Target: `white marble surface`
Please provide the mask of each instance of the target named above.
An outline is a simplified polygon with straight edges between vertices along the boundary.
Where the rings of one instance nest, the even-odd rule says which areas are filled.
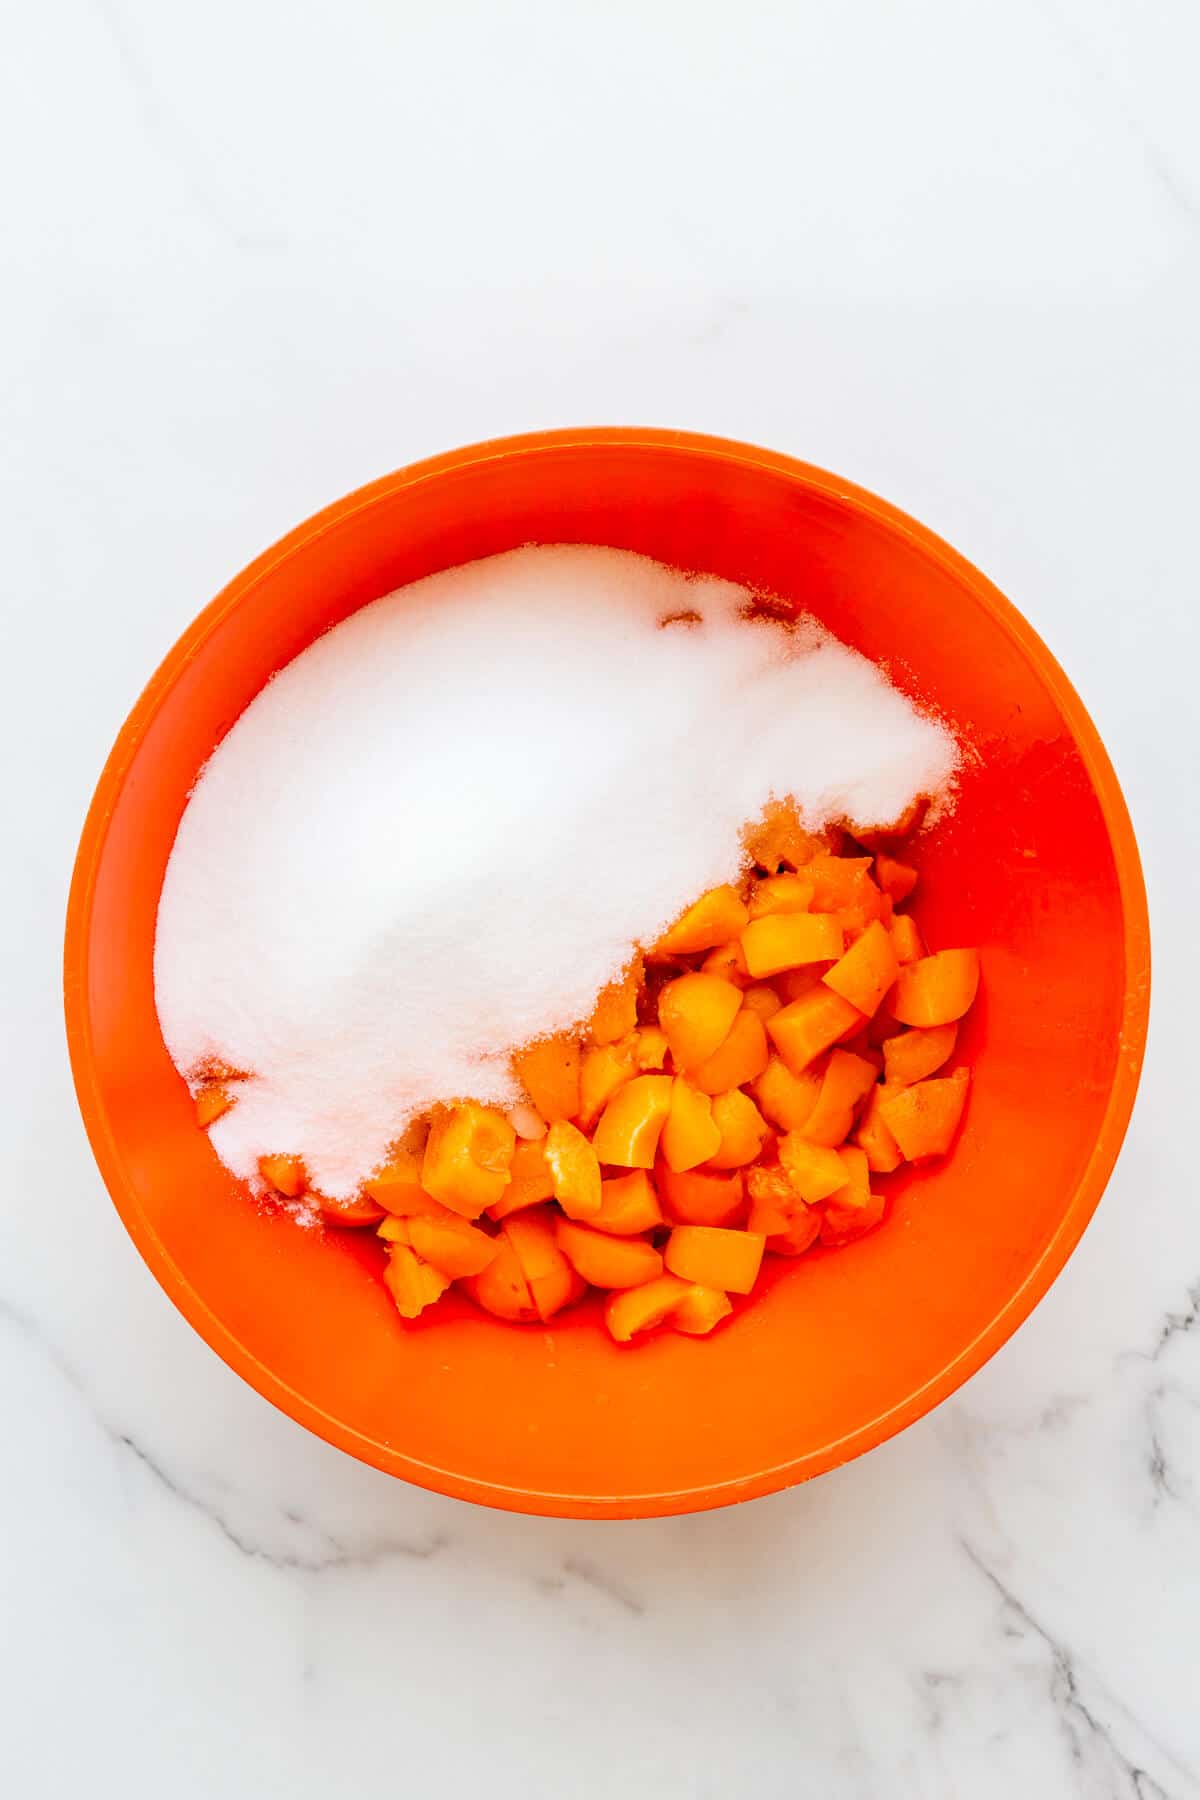
[[[22,1800],[438,1794],[974,1800],[1200,1796],[1200,1214],[1195,1173],[1197,481],[1200,290],[1200,26],[1194,0],[933,0],[851,6],[664,0],[537,3],[55,0],[9,13],[0,68],[5,220],[0,239],[5,770],[3,1184],[0,1194],[0,1792]],[[197,607],[265,543],[327,499],[406,460],[495,432],[591,421],[675,424],[750,438],[838,468],[918,513],[1014,596],[1064,661],[1108,738],[1141,835],[1154,915],[1158,988],[1144,1088],[1117,1176],[1072,1265],[1018,1337],[954,1399],[894,1443],[804,1490],[695,1520],[599,1527],[497,1516],[405,1489],[311,1439],[240,1384],[174,1314],[127,1242],[91,1164],[69,1086],[57,994],[61,916],[74,841],[101,758],[142,680]]]

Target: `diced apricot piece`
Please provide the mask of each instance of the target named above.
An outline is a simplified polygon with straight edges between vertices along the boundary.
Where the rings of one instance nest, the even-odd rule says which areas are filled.
[[[879,1101],[883,1118],[905,1157],[912,1160],[944,1154],[949,1148],[961,1119],[967,1095],[969,1077],[967,1069],[959,1069],[949,1077],[925,1080],[892,1092],[883,1092]]]
[[[608,1178],[602,1182],[600,1210],[592,1222],[596,1228],[617,1236],[634,1236],[654,1229],[663,1223],[663,1216],[655,1188],[648,1173],[639,1169],[622,1176]]]
[[[641,1071],[661,1071],[670,1048],[665,1034],[659,1026],[644,1025],[639,1027],[633,1035],[633,1053],[636,1066]]]
[[[812,901],[814,890],[813,883],[794,873],[784,873],[761,878],[754,885],[747,900],[750,921],[772,914],[802,912],[807,911]]]
[[[854,1135],[854,1140],[866,1156],[871,1173],[892,1173],[904,1160],[904,1156],[883,1115],[881,1103],[888,1090],[876,1084]]]
[[[663,1256],[668,1270],[686,1280],[728,1292],[747,1294],[753,1287],[760,1268],[765,1241],[762,1234],[704,1226],[683,1225],[673,1228]]]
[[[882,852],[875,856],[874,869],[875,879],[882,891],[890,897],[894,904],[899,904],[909,897],[919,882],[917,870]]]
[[[929,1027],[957,1021],[968,1011],[974,1000],[979,983],[979,953],[972,948],[936,952],[902,968],[896,982],[891,1004],[896,1018],[907,1025]]]
[[[873,917],[878,917],[881,897],[870,875],[872,857],[852,858],[825,853],[815,857],[805,865],[805,878],[813,884],[812,910],[816,912],[838,912],[843,910],[862,909]]]
[[[200,1128],[206,1129],[233,1107],[235,1100],[225,1087],[215,1084],[207,1084],[195,1095],[194,1106],[196,1122]]]
[[[670,1109],[673,1077],[660,1074],[644,1074],[635,1077],[620,1088],[608,1102],[596,1126],[592,1142],[598,1161],[609,1166],[649,1169],[653,1167],[661,1133]]]
[[[316,1201],[320,1213],[324,1221],[332,1225],[345,1228],[363,1228],[377,1225],[387,1216],[385,1210],[367,1194],[358,1194],[340,1198],[314,1193],[310,1197]]]
[[[447,1210],[439,1217],[417,1214],[408,1221],[409,1240],[412,1248],[419,1257],[452,1280],[480,1274],[499,1252],[499,1241],[458,1215]]]
[[[508,1108],[506,1115],[513,1126],[518,1141],[537,1141],[545,1136],[548,1128],[547,1123],[529,1102],[518,1102]]]
[[[399,1243],[411,1246],[411,1237],[409,1227],[409,1219],[386,1214],[377,1228],[376,1235],[385,1242],[391,1244]]]
[[[874,1064],[847,1050],[833,1049],[825,1065],[818,1098],[803,1128],[804,1135],[814,1143],[832,1147],[842,1143],[853,1128],[855,1109],[875,1084],[878,1072]]]
[[[712,1100],[712,1118],[721,1135],[718,1148],[709,1159],[709,1167],[715,1170],[727,1170],[742,1167],[757,1160],[768,1132],[767,1123],[752,1098],[738,1087],[714,1096]]]
[[[882,1045],[886,1080],[890,1087],[906,1086],[926,1078],[940,1068],[954,1051],[957,1035],[957,1022],[951,1022],[940,1026],[924,1028],[912,1028],[900,1035],[889,1037]]]
[[[420,1184],[421,1156],[404,1149],[395,1149],[384,1166],[363,1183],[364,1192],[388,1213],[401,1216],[436,1210],[440,1204],[425,1193]]]
[[[747,910],[737,891],[726,883],[708,891],[689,907],[655,945],[655,954],[661,956],[688,955],[715,948],[738,936],[748,920]]]
[[[694,1283],[683,1296],[669,1315],[673,1328],[688,1335],[708,1335],[721,1320],[732,1314],[732,1303],[724,1292]]]
[[[304,1163],[299,1157],[286,1155],[265,1155],[258,1158],[258,1170],[264,1181],[278,1193],[288,1198],[298,1198],[307,1188],[307,1174]]]
[[[841,957],[844,949],[844,933],[838,920],[833,915],[804,912],[783,912],[768,914],[750,922],[742,933],[741,942],[749,972],[757,979],[773,976],[789,969],[816,962],[831,961]]]
[[[741,1006],[741,992],[736,986],[715,976],[692,972],[666,983],[659,996],[659,1023],[665,1033],[676,1067],[685,1070],[701,1063],[717,1049],[729,1032]]]
[[[632,1078],[637,1068],[632,1039],[624,1041],[591,1047],[583,1053],[580,1070],[578,1119],[585,1130],[591,1129],[611,1097],[624,1083]]]
[[[637,1024],[637,1002],[644,974],[642,957],[636,956],[620,979],[602,989],[589,1023],[589,1034],[594,1044],[601,1045],[611,1043],[631,1032]]]
[[[845,1184],[830,1197],[824,1208],[821,1230],[821,1241],[826,1244],[839,1244],[861,1235],[878,1224],[883,1214],[885,1202],[882,1196],[872,1193],[869,1184],[869,1171],[865,1154],[858,1147],[846,1146],[837,1152],[843,1164],[847,1178]]]
[[[438,1109],[433,1118],[422,1161],[421,1186],[456,1213],[472,1220],[497,1201],[510,1184],[510,1170],[516,1142],[513,1126],[501,1112],[468,1101],[460,1105]]]
[[[779,1144],[780,1165],[792,1189],[806,1205],[815,1205],[826,1199],[846,1182],[846,1172],[836,1149],[812,1142],[801,1134],[792,1132],[782,1137]]]
[[[539,1140],[517,1140],[510,1169],[510,1183],[498,1199],[486,1209],[489,1217],[500,1220],[512,1214],[552,1198],[554,1193],[553,1177],[546,1155],[547,1137]]]
[[[902,966],[918,961],[926,954],[923,940],[915,921],[907,914],[894,916],[890,929],[894,949],[898,963]]]
[[[606,1289],[635,1287],[653,1279],[663,1272],[663,1258],[646,1239],[613,1236],[567,1219],[559,1219],[556,1229],[558,1245],[582,1278],[593,1286]]]
[[[781,1167],[755,1169],[750,1172],[749,1183],[752,1198],[748,1226],[749,1230],[765,1237],[767,1249],[777,1254],[796,1257],[816,1243],[821,1227],[821,1211],[817,1206],[806,1204],[792,1185],[785,1171]]]
[[[823,978],[826,985],[866,1016],[872,1015],[896,979],[900,968],[888,930],[876,919],[868,924],[850,948]]]
[[[773,986],[764,983],[752,986],[745,991],[743,998],[743,1010],[753,1011],[764,1021],[780,1010],[784,1002]]]
[[[664,1274],[637,1287],[613,1292],[606,1304],[604,1314],[606,1327],[617,1342],[628,1342],[635,1336],[662,1323],[693,1285],[674,1276]]]
[[[732,1226],[744,1217],[746,1206],[741,1170],[735,1170],[727,1174],[696,1170],[676,1174],[663,1165],[658,1172],[657,1186],[663,1213],[674,1223]]]
[[[384,1280],[402,1317],[409,1319],[417,1318],[423,1310],[439,1298],[450,1284],[450,1278],[422,1260],[406,1245],[394,1242],[391,1247],[388,1262],[384,1271]]]
[[[706,1095],[714,1095],[756,1080],[765,1068],[769,1059],[769,1046],[761,1017],[756,1010],[744,1008],[736,1017],[725,1039],[709,1057],[691,1069],[690,1078],[696,1088]]]
[[[528,1287],[537,1316],[544,1321],[580,1295],[586,1288],[556,1240],[559,1221],[549,1207],[525,1212],[507,1221],[503,1228],[503,1236],[512,1249]]]
[[[747,986],[752,980],[746,962],[740,939],[736,938],[710,952],[701,965],[701,973],[714,975],[741,987]]]
[[[549,1124],[560,1118],[574,1119],[579,1113],[580,1044],[577,1037],[562,1034],[538,1040],[521,1050],[514,1058],[514,1072],[537,1110]]]
[[[757,822],[746,830],[743,839],[747,851],[757,865],[773,873],[783,865],[794,870],[806,865],[816,855],[826,850],[826,840],[805,830],[801,823],[798,808],[793,800],[769,801]]]
[[[781,1131],[802,1130],[819,1098],[821,1078],[808,1069],[794,1075],[779,1056],[771,1056],[763,1073],[753,1084],[754,1097],[763,1114]]]
[[[683,1077],[676,1077],[673,1084],[670,1108],[660,1138],[660,1152],[672,1172],[686,1171],[707,1160],[720,1146],[720,1130],[712,1118],[711,1100]]]
[[[865,1017],[849,1001],[822,984],[784,1007],[767,1021],[766,1028],[781,1057],[794,1074],[799,1074],[817,1057],[844,1035],[861,1026]]]
[[[821,986],[825,964],[810,964],[783,972],[771,983],[784,1005],[788,1005]]]
[[[529,1321],[538,1317],[536,1305],[512,1243],[503,1235],[498,1241],[500,1246],[495,1256],[478,1276],[464,1278],[464,1287],[478,1305],[495,1316],[510,1321]]]
[[[598,1158],[592,1145],[576,1127],[567,1121],[559,1120],[552,1125],[547,1136],[545,1154],[554,1185],[554,1196],[568,1217],[579,1218],[591,1216],[599,1212],[601,1201],[601,1180]]]

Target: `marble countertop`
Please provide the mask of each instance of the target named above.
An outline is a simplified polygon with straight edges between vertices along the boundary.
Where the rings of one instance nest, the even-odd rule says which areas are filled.
[[[0,305],[4,475],[5,1021],[0,1222],[0,1377],[6,1444],[0,1491],[0,1790],[18,1800],[85,1792],[130,1800],[458,1794],[860,1800],[1200,1797],[1200,1220],[1194,1168],[1197,858],[1196,416],[1200,392],[1200,14],[1184,0],[1009,0],[1009,4],[715,5],[706,0],[325,5],[62,0],[12,16],[0,78],[6,197]],[[127,1241],[92,1165],[69,1086],[58,998],[61,917],[75,840],[102,757],[142,681],[196,609],[263,545],[330,498],[405,461],[493,433],[601,421],[677,425],[752,439],[843,471],[920,516],[987,571],[1046,636],[1095,714],[1125,785],[1146,861],[1159,974],[1145,1082],[1119,1169],[1077,1255],[1030,1321],[978,1376],[927,1419],[863,1460],[788,1495],[695,1519],[599,1526],[494,1515],[398,1485],[312,1439],[241,1384],[174,1313]]]

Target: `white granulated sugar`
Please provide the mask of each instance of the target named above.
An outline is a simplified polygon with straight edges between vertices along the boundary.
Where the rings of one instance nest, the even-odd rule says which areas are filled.
[[[740,618],[748,594],[717,579],[686,576],[633,554],[591,546],[529,547],[438,574],[369,605],[320,639],[269,681],[211,757],[184,813],[159,902],[155,971],[159,1017],[173,1061],[189,1077],[210,1057],[253,1073],[210,1136],[229,1169],[254,1182],[261,1152],[302,1154],[317,1189],[343,1197],[380,1161],[409,1116],[447,1098],[512,1103],[509,1052],[531,1039],[588,1017],[598,990],[702,891],[739,874],[741,830],[771,797],[794,796],[810,825],[843,818],[863,828],[894,822],[918,794],[944,791],[957,761],[950,733],[920,714],[865,660],[818,630]],[[687,610],[703,620],[660,627],[662,617]]]

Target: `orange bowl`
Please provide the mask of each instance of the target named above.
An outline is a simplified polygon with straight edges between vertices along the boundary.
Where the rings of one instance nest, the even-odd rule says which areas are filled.
[[[1148,1011],[1149,933],[1137,850],[1116,778],[1084,708],[1037,634],[982,576],[928,531],[870,494],[815,468],[746,445],[678,432],[609,429],[547,433],[478,445],[407,468],[351,495],[300,527],[241,574],[192,625],[161,666],[118,736],[84,828],[70,899],[64,963],[68,1032],[79,1101],[100,1169],[136,1246],[173,1301],[216,1351],[266,1397],[327,1440],[393,1474],[452,1495],[524,1511],[579,1516],[632,1516],[686,1511],[748,1498],[819,1473],[881,1442],[944,1398],[1006,1340],[1058,1274],[1095,1208],[1126,1129],[1141,1062]],[[919,920],[934,945],[979,944],[985,985],[961,1044],[977,1075],[963,1135],[945,1166],[893,1176],[884,1226],[852,1247],[775,1266],[754,1303],[709,1340],[662,1333],[629,1348],[613,1345],[589,1305],[544,1330],[506,1326],[451,1298],[414,1326],[401,1325],[379,1278],[380,1248],[363,1234],[304,1231],[254,1205],[216,1160],[160,1038],[151,976],[155,917],[165,867],[186,798],[207,756],[269,676],[327,628],[386,591],[442,568],[537,540],[611,544],[778,592],[889,669],[899,686],[955,720],[972,750],[955,812],[922,840]]]

